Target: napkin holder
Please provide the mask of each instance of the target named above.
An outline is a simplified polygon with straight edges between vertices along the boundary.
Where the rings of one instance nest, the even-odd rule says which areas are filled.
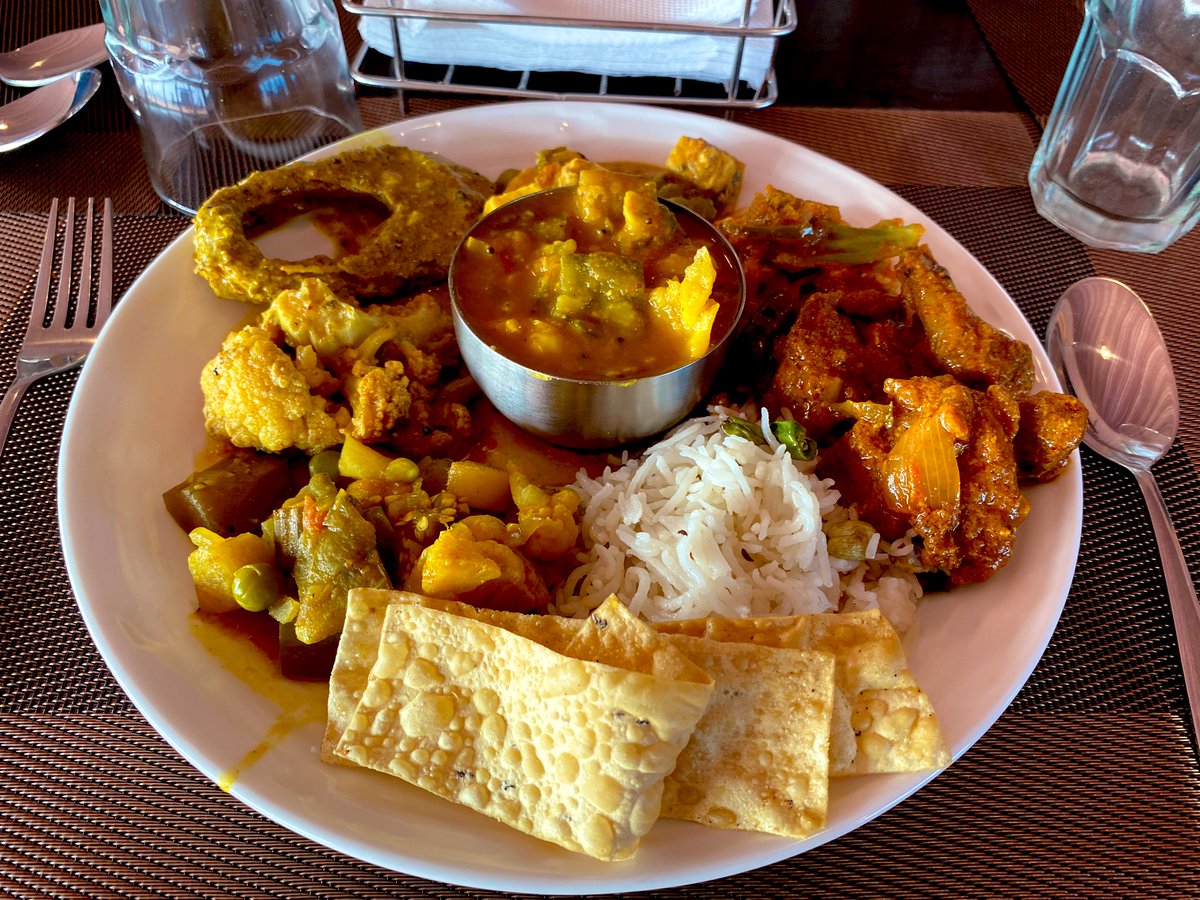
[[[422,3],[400,6],[405,0],[368,0],[342,0],[345,11],[361,18],[359,30],[374,40],[365,40],[350,62],[354,80],[368,86],[397,90],[403,108],[405,90],[522,99],[595,100],[724,108],[763,108],[775,102],[779,92],[773,64],[779,38],[796,29],[796,0],[745,0],[737,5],[740,13],[733,22],[691,21],[685,16],[673,16],[668,20],[620,20],[537,15],[512,15],[486,11],[461,12]],[[406,38],[411,46],[424,28],[475,28],[479,26],[502,26],[518,57],[522,54],[521,34],[544,34],[546,28],[562,29],[565,40],[585,43],[618,34],[629,36],[630,41],[699,40],[716,42],[721,49],[709,71],[699,77],[672,71],[646,75],[606,74],[581,59],[581,66],[561,66],[545,72],[534,67],[463,65],[450,60],[434,61],[414,60],[405,54]]]

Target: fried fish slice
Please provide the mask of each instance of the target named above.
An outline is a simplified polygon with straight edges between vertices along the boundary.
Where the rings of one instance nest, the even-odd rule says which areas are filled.
[[[219,189],[199,209],[195,218],[195,269],[221,298],[268,304],[283,290],[297,288],[305,277],[319,277],[338,293],[359,297],[390,296],[444,280],[456,243],[478,216],[492,185],[483,175],[425,153],[400,146],[359,146],[330,157],[252,173],[236,184]],[[336,257],[317,255],[299,261],[268,258],[252,240],[255,218],[275,222],[277,214],[284,220],[339,200],[355,200],[386,209],[386,218],[352,251]]]
[[[334,752],[355,763],[399,777],[437,795],[469,807],[531,835],[604,860],[628,859],[659,815],[663,783],[709,702],[713,684],[679,681],[570,657],[494,625],[413,604],[395,602],[386,608],[377,654],[366,686]]]
[[[1017,397],[1029,393],[1034,381],[1032,352],[1026,344],[1003,333],[973,313],[962,294],[956,289],[947,270],[937,263],[926,245],[900,252],[896,268],[902,278],[903,290],[907,302],[923,324],[933,354],[946,368],[948,372],[970,386],[983,390],[994,384],[1003,386]]]

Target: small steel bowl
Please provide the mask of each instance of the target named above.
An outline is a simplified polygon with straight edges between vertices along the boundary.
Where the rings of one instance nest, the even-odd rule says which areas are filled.
[[[520,197],[482,217],[463,238],[453,256],[449,272],[449,284],[456,338],[465,364],[485,395],[502,414],[520,427],[552,443],[585,450],[611,447],[656,435],[683,419],[709,391],[724,359],[725,353],[744,311],[746,290],[744,273],[734,250],[721,232],[703,217],[676,203],[660,199],[681,220],[687,218],[703,237],[721,272],[722,261],[734,283],[730,286],[736,299],[732,316],[724,311],[717,317],[707,354],[689,363],[664,373],[618,380],[582,380],[542,372],[509,358],[476,334],[460,307],[455,277],[468,239],[477,233],[492,215],[521,203],[534,203],[545,194],[573,188],[557,188]]]

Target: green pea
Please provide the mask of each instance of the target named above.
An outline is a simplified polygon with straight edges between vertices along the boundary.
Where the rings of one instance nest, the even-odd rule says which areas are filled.
[[[265,610],[277,601],[280,592],[278,576],[274,567],[268,563],[255,563],[242,566],[235,571],[232,582],[232,591],[235,601],[243,608],[249,611],[258,612]]]
[[[416,480],[421,475],[417,463],[405,457],[399,457],[388,462],[383,475],[388,481],[407,484]]]
[[[326,450],[311,457],[308,464],[310,475],[324,474],[334,478],[339,476],[339,468],[340,450]]]

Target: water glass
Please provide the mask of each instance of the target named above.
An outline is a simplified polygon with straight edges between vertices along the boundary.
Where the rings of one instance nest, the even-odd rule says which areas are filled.
[[[1087,0],[1084,24],[1031,168],[1028,178],[1036,208],[1046,219],[1093,247],[1147,252],[1160,252],[1192,228],[1200,216],[1200,4],[1193,0]]]
[[[111,63],[125,101],[137,120],[151,182],[162,199],[176,209],[192,215],[212,192],[257,170],[277,166],[319,146],[362,130],[334,0],[100,0]]]

